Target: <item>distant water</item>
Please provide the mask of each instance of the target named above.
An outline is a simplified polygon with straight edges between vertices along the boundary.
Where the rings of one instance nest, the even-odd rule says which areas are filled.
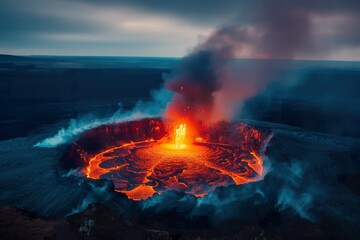
[[[180,58],[156,57],[115,57],[109,56],[105,57],[79,56],[81,57],[73,56],[42,56],[32,55],[31,58],[45,60],[53,60],[58,61],[60,65],[63,64],[62,66],[74,67],[93,68],[154,68],[167,69],[175,67],[180,61]]]
[[[7,139],[12,137],[25,135],[46,125],[81,117],[88,114],[101,115],[110,115],[119,108],[119,102],[126,109],[130,109],[139,100],[147,101],[152,98],[151,90],[162,88],[164,80],[176,72],[182,59],[176,58],[152,57],[87,57],[65,56],[16,56],[0,55],[0,139]],[[348,127],[360,120],[360,62],[334,61],[299,61],[238,59],[232,61],[228,64],[239,69],[240,74],[247,71],[251,74],[268,70],[272,68],[281,68],[281,75],[277,76],[278,80],[271,83],[255,97],[247,100],[244,105],[243,111],[238,113],[238,118],[248,118],[279,123],[308,128],[313,131],[322,131],[350,136],[360,136],[360,130]],[[343,131],[331,131],[338,125],[349,128]],[[267,68],[253,69],[259,65]],[[265,73],[264,78],[269,77]]]
[[[181,58],[155,57],[117,57],[107,56],[103,57],[99,56],[59,56],[33,55],[28,57],[30,57],[32,61],[40,60],[54,63],[49,67],[66,68],[93,68],[97,69],[102,68],[144,68],[167,69],[175,69],[181,62]],[[311,60],[294,60],[289,64],[287,66],[289,71],[308,71],[316,69],[321,70],[331,69],[334,70],[360,70],[360,61],[333,61]],[[290,62],[287,60],[267,60],[245,59],[239,59],[230,61],[234,64],[245,65],[257,62],[265,62],[270,65],[275,65],[284,62]],[[0,63],[1,61],[1,55],[0,57]]]

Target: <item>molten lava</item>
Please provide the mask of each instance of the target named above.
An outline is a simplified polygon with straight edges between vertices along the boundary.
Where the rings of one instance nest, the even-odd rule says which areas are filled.
[[[178,128],[175,131],[175,143],[177,148],[180,149],[184,148],[185,146],[184,142],[186,134],[186,124],[180,124]]]
[[[220,186],[226,186],[230,184],[241,184],[261,180],[263,172],[263,162],[260,150],[269,135],[269,131],[256,129],[242,123],[236,125],[224,124],[219,124],[211,128],[203,129],[201,137],[197,137],[189,144],[185,144],[185,139],[187,135],[188,126],[184,123],[177,126],[171,135],[166,132],[167,127],[159,120],[152,119],[120,124],[116,126],[108,126],[99,128],[79,139],[73,148],[84,161],[84,170],[88,178],[95,179],[105,179],[112,180],[116,191],[126,194],[130,199],[137,200],[147,199],[156,193],[160,194],[168,190],[180,191],[200,197]],[[135,141],[126,141],[131,135]],[[115,136],[122,136],[123,140],[116,139]],[[95,149],[86,149],[90,145]]]

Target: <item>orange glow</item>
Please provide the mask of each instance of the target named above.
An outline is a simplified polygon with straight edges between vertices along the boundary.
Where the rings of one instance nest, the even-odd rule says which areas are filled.
[[[202,197],[219,186],[225,186],[232,183],[237,185],[259,180],[262,174],[263,164],[262,159],[254,153],[249,153],[233,147],[227,144],[199,142],[188,145],[180,150],[177,146],[171,143],[158,143],[153,140],[145,140],[147,141],[134,142],[108,149],[96,155],[90,159],[87,169],[87,177],[92,179],[111,178],[115,185],[115,191],[121,192],[127,195],[129,199],[138,200],[143,200],[152,196],[156,193],[161,193],[167,190],[172,190],[183,191],[198,197]]]
[[[154,142],[155,141],[153,139],[145,140],[145,141],[137,142],[133,142],[124,144],[118,147],[110,148],[105,151],[101,152],[101,153],[96,155],[90,159],[86,174],[88,178],[97,179],[99,179],[101,175],[102,175],[109,172],[114,170],[118,170],[125,166],[127,164],[115,166],[111,168],[106,168],[104,169],[100,167],[100,164],[105,160],[108,158],[103,156],[107,154],[107,153],[111,153],[115,150],[121,149],[126,147],[144,143]]]
[[[238,185],[261,180],[263,176],[263,157],[260,153],[260,148],[269,136],[269,132],[256,129],[242,123],[234,125],[223,123],[204,129],[182,119],[181,123],[169,123],[165,126],[154,120],[136,122],[123,124],[115,130],[104,130],[104,134],[108,135],[110,140],[116,139],[116,143],[109,145],[105,140],[103,147],[91,154],[87,153],[82,149],[77,149],[80,158],[88,164],[83,170],[87,177],[93,179],[107,179],[113,181],[115,191],[124,193],[128,198],[135,200],[143,200],[151,197],[155,194],[160,194],[168,190],[181,191],[201,198],[220,186],[225,186],[233,184]],[[119,134],[117,138],[113,137],[112,133]],[[92,133],[87,136],[98,137]],[[99,134],[100,130],[92,132]],[[99,139],[108,139],[103,136]]]
[[[185,147],[186,128],[186,124],[180,124],[178,128],[176,128],[175,133],[175,142],[176,148],[181,149]]]
[[[201,137],[196,137],[195,140],[195,142],[202,142],[205,140]]]

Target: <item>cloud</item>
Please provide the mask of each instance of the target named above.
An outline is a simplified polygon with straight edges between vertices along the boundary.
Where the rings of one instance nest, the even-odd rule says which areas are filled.
[[[210,28],[189,25],[179,20],[163,16],[159,16],[138,10],[122,7],[100,6],[73,1],[53,1],[35,0],[30,3],[22,0],[16,0],[12,2],[0,2],[0,50],[4,53],[34,54],[85,55],[119,55],[160,56],[182,56],[186,48],[197,41],[198,34],[209,32]]]
[[[100,1],[92,0],[88,1],[80,0],[80,1],[89,3],[100,6],[124,7],[129,8],[138,9],[144,12],[149,12],[155,15],[162,15],[180,19],[188,22],[193,25],[211,26],[218,25],[233,18],[238,14],[240,9],[249,4],[245,1],[233,0],[226,0],[222,1],[212,0],[182,1],[177,0],[169,1],[155,0],[151,1],[141,0],[119,0],[121,1],[111,0]]]
[[[68,0],[54,1],[36,0],[32,1],[18,0],[10,1],[0,0],[0,49],[9,53],[23,51],[24,54],[36,54],[35,50],[51,54],[100,55],[128,55],[181,56],[198,41],[199,36],[207,36],[213,29],[228,23],[234,23],[234,18],[238,28],[257,34],[264,34],[263,43],[257,43],[257,49],[245,48],[241,55],[247,56],[264,57],[254,54],[254,51],[268,51],[267,46],[272,45],[270,50],[277,48],[278,55],[284,55],[278,49],[286,50],[294,47],[287,44],[304,44],[302,50],[295,53],[295,58],[318,59],[358,59],[357,52],[352,53],[351,49],[360,47],[360,31],[357,26],[359,21],[360,9],[360,2],[355,0],[304,1],[266,0],[248,1],[229,0],[219,1],[212,0],[180,1],[112,0],[99,1],[91,0]],[[271,24],[276,21],[282,24],[277,24],[278,29],[274,28],[267,32],[262,32],[258,25]],[[286,37],[292,37],[291,41],[287,41],[278,34],[279,38],[275,38],[270,34],[276,34],[280,31],[287,32]],[[310,33],[312,37],[312,42],[303,41]],[[88,49],[79,49],[78,42],[82,43]],[[136,48],[131,48],[131,42],[139,42]],[[109,41],[113,43],[111,47],[106,46]],[[129,48],[124,44],[129,42]]]

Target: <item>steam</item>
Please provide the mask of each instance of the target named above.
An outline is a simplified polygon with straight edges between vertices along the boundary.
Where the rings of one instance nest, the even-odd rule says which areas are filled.
[[[166,118],[177,118],[184,116],[193,120],[210,123],[222,120],[230,120],[234,117],[234,113],[242,104],[244,100],[257,94],[265,88],[269,82],[274,81],[293,57],[295,53],[312,48],[311,39],[311,23],[309,13],[300,8],[284,1],[272,0],[262,7],[259,13],[254,16],[253,24],[248,26],[243,24],[237,19],[233,22],[224,26],[217,30],[205,41],[196,46],[190,54],[183,58],[180,69],[176,76],[167,81],[165,85],[168,90],[175,93],[172,100],[167,107]],[[245,69],[236,69],[233,64],[236,58],[250,58],[283,59],[276,68],[269,69],[265,61],[254,61]],[[281,11],[272,12],[268,9],[281,9]]]
[[[182,216],[187,213],[186,217],[192,219],[203,216],[202,221],[208,221],[211,226],[223,228],[229,227],[227,220],[232,219],[243,220],[244,225],[254,226],[265,219],[271,208],[281,216],[294,216],[312,222],[318,222],[322,224],[328,224],[325,230],[340,239],[353,239],[354,234],[358,234],[360,214],[357,207],[360,202],[360,198],[335,178],[342,173],[341,164],[350,160],[346,157],[342,157],[342,162],[340,163],[328,156],[337,152],[343,152],[359,144],[358,139],[347,139],[342,137],[328,136],[306,132],[294,129],[284,130],[277,129],[274,133],[275,140],[269,147],[271,166],[268,173],[262,181],[250,183],[238,186],[229,186],[225,188],[218,188],[203,198],[199,198],[170,191],[153,197],[140,203],[142,209],[149,218],[155,215],[168,214],[173,216],[175,212]]]
[[[36,147],[56,147],[72,140],[81,133],[97,126],[147,117],[164,116],[169,119],[187,118],[193,121],[200,121],[207,124],[222,120],[232,121],[241,109],[244,101],[261,93],[269,84],[279,79],[294,58],[309,51],[318,51],[313,40],[313,27],[312,14],[309,10],[289,1],[271,0],[255,11],[251,25],[241,23],[240,18],[219,28],[207,39],[196,46],[190,54],[183,58],[179,68],[165,82],[165,88],[153,94],[154,102],[148,103],[138,103],[132,111],[119,110],[112,117],[97,119],[93,117],[77,120],[72,120],[67,128],[61,129],[55,136],[47,138],[35,144]],[[270,204],[280,212],[289,210],[307,220],[315,221],[319,218],[332,218],[337,224],[345,220],[357,228],[360,217],[356,208],[360,203],[360,199],[351,192],[346,192],[346,186],[334,180],[341,172],[336,161],[328,157],[328,153],[346,152],[359,142],[347,144],[343,138],[335,139],[333,143],[330,136],[321,137],[306,132],[300,133],[293,130],[296,136],[292,136],[293,132],[278,130],[274,135],[277,141],[272,148],[271,167],[263,181],[225,189],[220,188],[203,198],[198,198],[169,191],[139,203],[143,211],[149,211],[149,216],[153,217],[152,210],[157,214],[168,211],[187,212],[189,217],[204,215],[210,216],[214,222],[234,218],[245,219],[252,214],[251,210],[235,211],[233,209],[244,209],[244,206],[263,206],[264,212]],[[279,59],[270,66],[266,59]],[[263,60],[241,60],[237,58],[260,58]],[[82,210],[87,202],[78,206]],[[243,61],[240,67],[238,61]]]
[[[163,89],[161,89],[152,91],[151,96],[152,94],[153,101],[149,102],[144,102],[140,101],[136,103],[136,104],[132,110],[124,110],[120,104],[120,109],[113,114],[112,116],[108,117],[98,118],[92,115],[87,115],[79,119],[71,119],[67,128],[62,128],[53,136],[52,136],[38,142],[33,146],[38,147],[53,148],[66,143],[71,142],[74,138],[87,131],[93,128],[108,124],[117,123],[139,119],[144,118],[148,118],[157,117],[161,116],[165,108],[166,104],[169,100],[171,96],[171,94]]]

